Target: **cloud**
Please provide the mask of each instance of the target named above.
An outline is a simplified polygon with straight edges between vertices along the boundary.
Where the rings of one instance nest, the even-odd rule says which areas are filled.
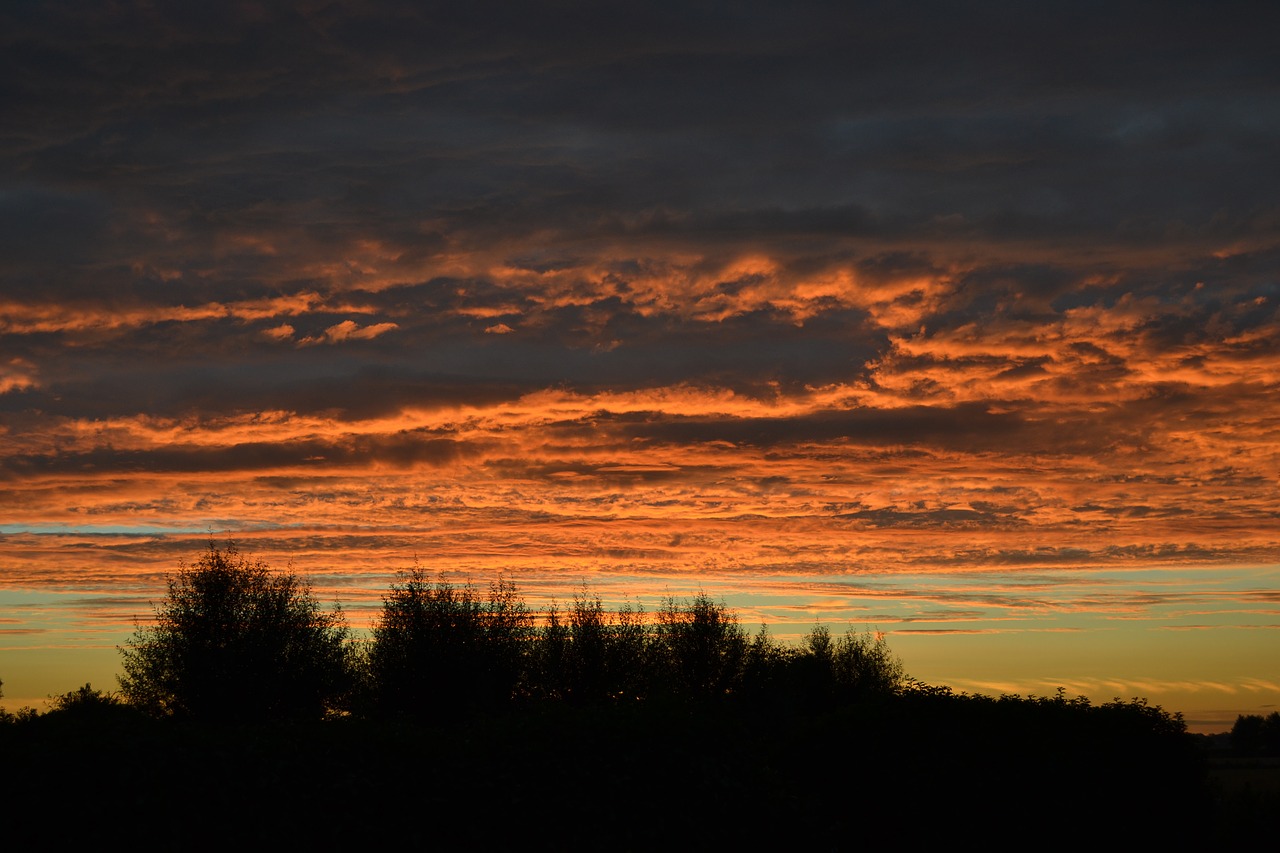
[[[367,622],[395,569],[413,561],[460,581],[508,572],[542,596],[567,598],[584,578],[621,598],[708,587],[799,636],[814,614],[893,625],[904,644],[921,643],[1033,643],[1062,631],[1157,634],[1167,646],[1215,630],[1259,632],[1273,615],[1276,561],[1280,227],[1275,8],[1258,4],[1028,4],[788,5],[785,15],[756,3],[706,11],[668,2],[582,8],[568,15],[476,1],[441,15],[425,5],[339,2],[277,5],[10,4],[0,11],[0,322],[0,555],[10,587],[96,589],[122,603],[57,610],[76,631],[128,624],[130,602],[162,594],[164,573],[225,531],[280,566],[292,559]],[[1247,675],[1090,676],[1068,671],[1061,683],[1105,695],[1141,689],[1252,693]],[[995,671],[984,683],[1021,692],[1050,693],[1057,684]],[[59,627],[49,645],[75,645]]]
[[[250,442],[214,447],[172,445],[132,450],[98,447],[81,452],[44,455],[10,456],[6,461],[7,471],[18,475],[72,470],[114,472],[145,471],[155,473],[277,470],[292,468],[313,469],[337,466],[385,464],[400,467],[422,463],[439,465],[476,452],[465,443],[449,438],[402,432],[390,435]]]
[[[262,330],[260,334],[269,339],[280,341],[288,340],[295,335],[296,330],[292,325],[286,324],[281,325]]]
[[[949,628],[927,629],[895,628],[891,633],[909,635],[974,635],[1008,633],[1003,629],[957,629]]]
[[[391,322],[380,323],[362,327],[353,320],[345,320],[339,323],[329,327],[320,335],[302,338],[298,342],[298,346],[308,346],[318,344],[335,344],[353,340],[371,340],[398,328],[398,324]]]
[[[25,522],[78,520],[314,524],[329,530],[418,529],[425,508],[454,517],[472,549],[430,542],[450,558],[635,571],[842,572],[1200,565],[1276,559],[1275,429],[1280,250],[1272,10],[1249,6],[1153,15],[1139,3],[1030,11],[1015,3],[965,10],[946,3],[849,11],[806,3],[779,17],[747,6],[704,17],[667,5],[604,9],[558,19],[475,3],[443,19],[426,9],[338,2],[315,7],[180,9],[32,6],[0,13],[0,93],[10,130],[0,141],[0,431],[0,500]],[[1088,605],[1140,611],[1143,602],[1097,599]],[[382,553],[421,541],[389,532]]]
[[[0,362],[0,395],[15,391],[21,391],[37,387],[37,373],[34,364],[24,358],[14,357],[5,362]]]

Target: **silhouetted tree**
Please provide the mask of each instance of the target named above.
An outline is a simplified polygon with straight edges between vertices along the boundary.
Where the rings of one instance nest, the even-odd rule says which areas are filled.
[[[606,648],[606,668],[609,675],[608,689],[612,699],[634,699],[643,697],[650,692],[653,678],[654,642],[642,606],[625,603],[611,617]]]
[[[742,677],[742,692],[756,699],[768,697],[775,699],[794,698],[783,695],[792,691],[795,679],[790,675],[799,656],[799,650],[794,647],[780,644],[771,637],[767,625],[762,623],[759,630],[747,646]]]
[[[1265,717],[1258,715],[1238,715],[1231,731],[1231,746],[1236,752],[1249,755],[1272,754],[1280,754],[1280,712],[1273,712]]]
[[[535,697],[547,699],[561,699],[566,695],[569,665],[570,629],[563,619],[554,599],[545,614],[542,625],[537,631],[527,676],[526,691]]]
[[[139,627],[123,648],[122,696],[130,703],[152,713],[215,719],[255,717],[319,717],[340,707],[351,685],[351,650],[342,612],[322,612],[306,581],[291,573],[274,573],[261,561],[243,558],[232,543],[221,549],[212,543],[193,567],[182,566],[169,580],[166,600],[155,607],[155,624]]]
[[[576,594],[563,622],[554,609],[548,613],[547,622],[539,641],[549,647],[541,655],[546,659],[557,658],[558,666],[549,676],[554,687],[548,693],[576,702],[585,703],[640,697],[647,693],[650,636],[643,620],[643,612],[629,604],[612,613],[606,611],[600,598],[591,594],[585,587]]]
[[[901,660],[891,652],[883,635],[878,633],[858,632],[851,628],[836,641],[832,656],[832,668],[836,684],[843,693],[856,695],[873,692],[893,692],[900,688],[904,681],[904,669]]]
[[[533,616],[518,592],[514,582],[501,578],[490,584],[482,616],[481,672],[483,679],[480,687],[481,701],[490,703],[501,702],[511,699],[519,689],[526,676],[530,646],[535,637]]]
[[[849,629],[839,638],[833,639],[827,626],[818,625],[804,637],[800,650],[792,662],[801,689],[811,697],[848,699],[871,693],[894,692],[903,686],[905,678],[901,661],[891,652],[883,635]]]
[[[569,612],[569,619],[571,642],[568,660],[568,693],[572,699],[599,699],[610,693],[607,653],[609,642],[609,626],[605,616],[601,599],[597,596],[589,596],[585,588],[574,596],[573,605]]]
[[[834,699],[837,691],[834,667],[835,644],[827,627],[823,625],[815,625],[813,629],[803,637],[799,647],[788,662],[789,690],[808,701]]]
[[[384,712],[432,716],[452,713],[462,708],[499,703],[511,699],[522,682],[534,633],[533,618],[511,582],[501,579],[491,584],[485,599],[469,584],[457,588],[443,581],[432,583],[418,566],[403,573],[384,600],[383,614],[373,629],[373,640],[368,653],[368,667],[374,704]]]
[[[686,604],[671,597],[666,598],[658,612],[654,638],[658,655],[667,675],[666,686],[678,693],[701,696],[723,695],[733,691],[739,685],[747,647],[746,635],[738,623],[736,615],[701,592]]]
[[[77,714],[91,714],[106,709],[117,708],[124,704],[116,693],[93,689],[90,683],[86,683],[83,687],[52,698],[50,702],[50,711]]]

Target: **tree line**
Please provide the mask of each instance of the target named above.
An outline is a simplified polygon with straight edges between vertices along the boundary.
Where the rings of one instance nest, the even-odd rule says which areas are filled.
[[[122,649],[120,696],[125,703],[154,715],[215,719],[320,718],[338,713],[435,719],[523,702],[552,701],[576,704],[633,702],[648,699],[748,699],[822,702],[899,689],[906,681],[902,665],[881,637],[851,630],[838,637],[818,625],[796,647],[777,642],[764,626],[749,636],[733,611],[702,593],[685,600],[667,597],[653,614],[629,605],[612,611],[584,587],[561,609],[554,603],[543,612],[531,611],[512,582],[501,578],[484,589],[432,579],[418,566],[406,571],[392,584],[367,642],[356,642],[340,609],[323,610],[305,580],[239,554],[234,545],[211,546],[196,562],[172,575],[152,624],[141,625]]]
[[[910,679],[881,636],[815,626],[798,644],[778,643],[765,628],[749,634],[731,609],[705,595],[664,599],[656,609],[608,608],[584,586],[565,603],[534,611],[505,578],[482,588],[434,579],[415,566],[390,585],[368,636],[354,634],[340,609],[323,609],[304,579],[214,544],[167,579],[166,595],[123,646],[119,691],[83,687],[52,699],[50,713],[1,713],[0,748],[12,772],[0,775],[0,796],[15,814],[48,816],[31,827],[48,827],[72,801],[85,829],[142,812],[177,839],[187,839],[193,814],[218,817],[199,824],[219,846],[255,839],[361,844],[388,814],[416,814],[432,803],[424,833],[441,825],[515,828],[507,841],[522,843],[552,815],[571,814],[580,840],[619,839],[623,849],[671,842],[758,844],[760,826],[782,828],[793,838],[840,850],[852,839],[900,842],[904,826],[919,840],[953,841],[954,828],[1001,802],[1005,827],[1030,832],[1066,820],[1107,832],[1129,820],[1148,842],[1152,833],[1180,843],[1202,831],[1230,841],[1273,819],[1273,800],[1229,797],[1208,784],[1204,759],[1179,716],[1137,699],[1092,705],[1086,698],[965,695]],[[1251,728],[1264,738],[1272,731],[1269,717]],[[115,785],[101,785],[103,767],[111,768]]]
[[[206,552],[167,578],[167,591],[149,623],[139,625],[123,647],[118,693],[84,687],[53,698],[51,710],[69,714],[100,714],[117,708],[154,717],[236,722],[344,718],[443,720],[530,704],[599,708],[607,705],[696,701],[804,712],[854,704],[876,698],[961,714],[965,706],[986,713],[1068,714],[1163,734],[1185,734],[1183,718],[1138,698],[1091,707],[1087,698],[968,695],[909,678],[881,635],[850,629],[839,635],[818,624],[795,646],[776,641],[765,626],[748,635],[733,610],[701,593],[687,599],[666,597],[652,614],[630,604],[611,611],[584,586],[562,608],[554,603],[539,613],[529,608],[511,580],[497,579],[485,589],[430,578],[419,566],[403,571],[389,589],[367,639],[356,638],[339,607],[323,610],[305,579],[211,542]],[[1258,726],[1238,725],[1262,741],[1274,740],[1275,719]],[[33,717],[32,708],[13,713],[0,711],[0,723]]]

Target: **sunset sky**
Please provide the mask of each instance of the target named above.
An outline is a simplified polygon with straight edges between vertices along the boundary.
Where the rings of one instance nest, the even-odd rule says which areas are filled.
[[[503,571],[536,607],[586,584],[614,604],[705,591],[786,639],[821,623],[883,631],[913,677],[970,691],[1150,698],[1207,731],[1280,706],[1280,5],[1256,3],[314,3],[5,3],[0,10],[0,678],[9,708],[84,684],[113,687],[120,644],[163,593],[163,577],[216,539],[309,576],[324,602],[340,601],[354,625],[367,625],[396,571],[414,564],[483,585]]]

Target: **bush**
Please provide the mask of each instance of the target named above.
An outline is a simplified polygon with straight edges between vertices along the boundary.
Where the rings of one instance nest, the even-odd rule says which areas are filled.
[[[272,573],[264,562],[246,560],[231,544],[220,550],[212,543],[193,568],[184,566],[169,579],[166,600],[155,608],[155,624],[139,628],[122,649],[124,674],[120,678],[121,694],[130,703],[154,714],[215,719],[320,717],[341,707],[351,684],[351,661],[348,634],[341,611],[323,613],[305,581],[290,573]]]
[[[117,694],[93,689],[90,683],[86,683],[83,687],[52,698],[50,702],[50,712],[77,715],[92,715],[108,710],[120,708],[124,703]]]

